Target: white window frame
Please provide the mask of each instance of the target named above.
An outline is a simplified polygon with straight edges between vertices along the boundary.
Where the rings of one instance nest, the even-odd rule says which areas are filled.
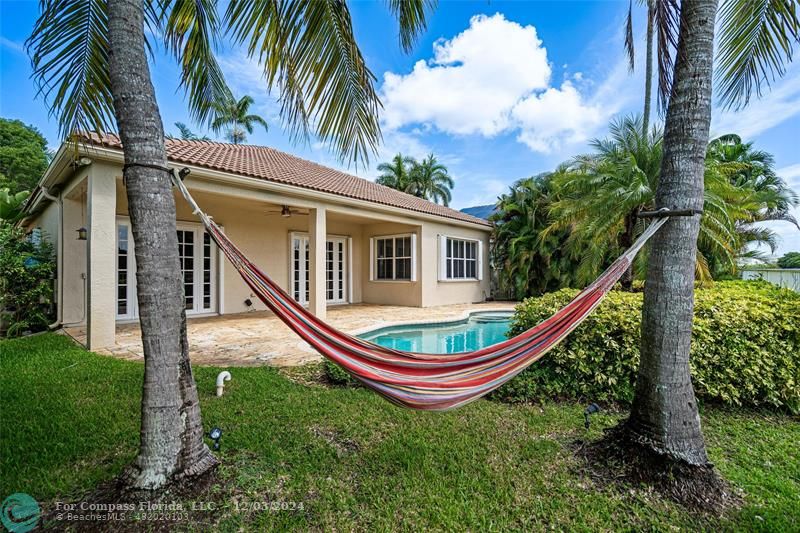
[[[343,299],[335,298],[331,300],[326,300],[326,305],[336,305],[347,304],[353,302],[352,275],[352,238],[348,236],[327,234],[325,244],[325,253],[327,262],[327,242],[334,242],[334,254],[337,243],[341,243],[344,248],[343,266],[346,271],[343,275]],[[310,237],[307,232],[290,231],[288,242],[289,249],[288,257],[289,282],[288,293],[294,298],[295,271],[294,266],[294,239],[300,239],[302,249],[302,243]],[[299,282],[301,293],[305,293],[305,269],[301,269]],[[324,289],[327,297],[327,265],[322,265],[326,270],[326,285]],[[304,307],[308,307],[308,302],[301,298],[300,302]],[[334,268],[333,277],[336,282],[338,270]],[[334,285],[334,296],[339,291]],[[337,257],[334,255],[334,263]],[[301,249],[301,259],[303,254]]]
[[[439,235],[439,276],[438,280],[441,282],[474,282],[483,280],[483,240],[450,235]],[[467,270],[466,263],[473,259],[448,257],[448,241],[456,242],[475,243],[476,247],[475,260],[475,277],[453,277],[455,270],[452,266],[456,261],[462,261],[464,264],[464,269],[465,275]],[[451,265],[451,274],[449,277],[447,273],[448,261]]]
[[[194,300],[193,308],[186,311],[187,316],[195,316],[214,315],[222,313],[221,306],[223,282],[220,268],[222,264],[221,251],[211,239],[211,263],[210,267],[211,293],[210,308],[206,309],[203,305],[203,237],[205,229],[201,223],[176,221],[177,230],[190,231],[194,233],[195,256],[193,260]],[[136,291],[136,276],[135,245],[133,238],[130,218],[126,216],[117,216],[115,230],[115,244],[119,241],[118,226],[123,225],[127,227],[128,235],[128,269],[127,298],[128,306],[127,313],[123,315],[117,313],[119,268],[117,244],[114,251],[115,257],[115,283],[114,287],[115,309],[115,316],[117,321],[129,321],[138,319],[138,301]]]
[[[117,321],[135,320],[138,316],[138,300],[136,292],[136,268],[132,234],[130,221],[128,217],[117,217],[115,227],[115,243],[114,254],[115,270],[114,301],[115,317]],[[127,251],[126,280],[126,295],[127,309],[125,314],[119,313],[119,231],[120,226],[126,227],[128,246]]]
[[[369,242],[370,248],[370,281],[381,283],[412,283],[417,281],[417,233],[402,233],[404,234],[382,235],[378,235],[371,237]],[[393,250],[396,250],[395,241],[398,239],[404,239],[410,237],[410,243],[411,257],[405,256],[398,259],[410,259],[410,279],[398,279],[394,277],[381,279],[376,276],[378,271],[377,264],[378,259],[377,254],[377,242],[379,240],[393,240]],[[396,264],[398,257],[393,257],[393,277],[397,273]]]

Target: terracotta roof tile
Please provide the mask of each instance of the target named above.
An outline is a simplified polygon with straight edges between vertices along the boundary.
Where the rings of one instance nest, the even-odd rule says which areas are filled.
[[[406,209],[417,212],[486,226],[489,224],[484,220],[375,183],[289,154],[269,147],[249,145],[238,145],[209,141],[197,141],[174,139],[166,139],[167,159],[174,162],[189,164],[210,169],[333,194],[379,204]],[[118,149],[123,148],[119,137],[113,134],[90,134],[85,137],[90,143]]]

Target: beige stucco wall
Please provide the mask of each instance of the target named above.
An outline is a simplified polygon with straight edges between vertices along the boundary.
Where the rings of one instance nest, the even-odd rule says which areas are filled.
[[[88,177],[84,175],[78,178],[62,192],[63,218],[62,272],[60,276],[62,287],[62,294],[61,319],[63,323],[72,324],[84,324],[86,319],[87,278],[87,241],[78,239],[77,229],[88,227],[86,197],[88,181]]]
[[[308,214],[294,214],[288,218],[281,217],[274,205],[253,202],[201,192],[193,192],[196,202],[223,227],[225,232],[249,258],[282,287],[288,289],[290,277],[290,236],[293,232],[308,233]],[[262,310],[266,308],[255,296],[234,269],[223,259],[218,263],[222,265],[222,313],[246,312],[250,309],[244,303],[245,298],[254,301],[254,309]],[[327,235],[352,237],[353,249],[353,303],[362,302],[360,279],[363,248],[361,244],[361,225],[339,220],[329,220],[327,224]],[[176,196],[177,219],[182,222],[199,222],[181,196]],[[117,215],[128,216],[127,201],[124,188],[120,185],[117,189]]]
[[[47,203],[37,216],[27,222],[28,231],[38,227],[43,231],[46,239],[52,244],[57,255],[57,274],[56,301],[59,308],[59,318],[61,322],[76,325],[85,323],[86,290],[84,277],[87,273],[87,241],[77,240],[77,229],[87,226],[87,215],[86,197],[88,178],[88,168],[76,173],[61,186],[60,196],[63,213],[59,213],[59,205],[54,202]],[[63,231],[59,226],[63,219]]]
[[[421,249],[422,307],[463,303],[473,303],[485,301],[489,294],[488,253],[488,232],[453,225],[430,222],[426,222],[422,227]],[[439,281],[439,235],[445,235],[451,237],[482,241],[482,255],[483,279],[479,281]]]

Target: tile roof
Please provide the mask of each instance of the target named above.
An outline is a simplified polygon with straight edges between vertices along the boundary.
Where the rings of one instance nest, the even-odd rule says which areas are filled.
[[[289,154],[269,147],[249,145],[238,145],[209,141],[172,139],[166,139],[167,156],[170,161],[188,164],[196,166],[337,195],[383,205],[406,209],[412,211],[487,226],[488,221],[372,182]],[[120,138],[113,134],[92,134],[84,136],[89,143],[115,149],[122,149]]]

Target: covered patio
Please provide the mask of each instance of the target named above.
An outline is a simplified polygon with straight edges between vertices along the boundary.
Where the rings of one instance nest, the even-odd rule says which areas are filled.
[[[187,322],[192,362],[199,365],[220,366],[295,366],[322,360],[320,356],[302,341],[272,313],[266,310],[217,316],[192,318]],[[485,302],[487,303],[444,305],[422,309],[413,307],[364,304],[333,306],[328,307],[326,320],[339,329],[355,334],[387,326],[411,323],[427,323],[446,322],[466,318],[471,312],[481,310],[512,310],[515,304],[508,302]],[[114,346],[94,351],[129,360],[142,360],[143,356],[140,330],[137,322],[116,325],[115,341]],[[82,344],[86,344],[86,328],[82,327],[64,328],[65,333]]]

